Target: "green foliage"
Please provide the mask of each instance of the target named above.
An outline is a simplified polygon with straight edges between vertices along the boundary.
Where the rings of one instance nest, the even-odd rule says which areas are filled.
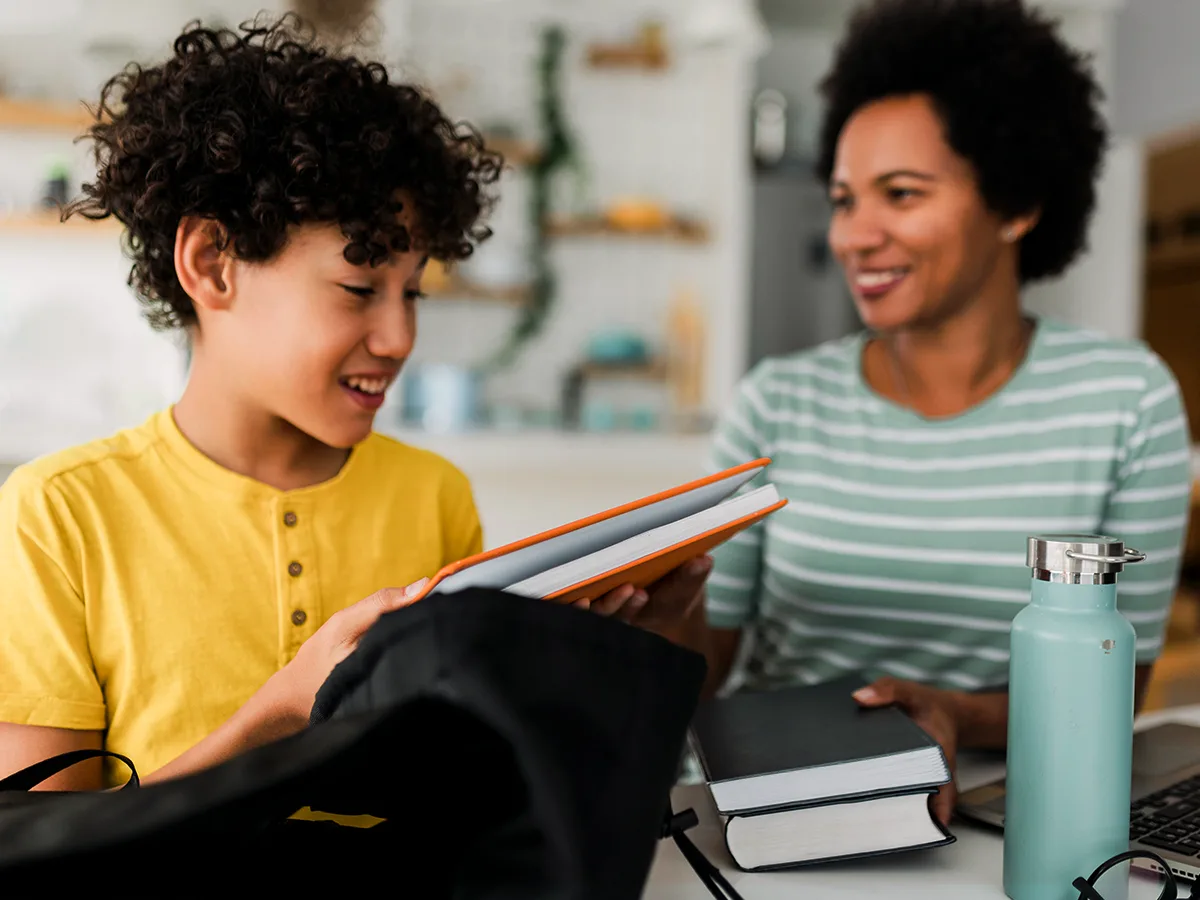
[[[571,169],[581,176],[582,168],[578,153],[564,115],[561,91],[561,71],[566,42],[565,32],[558,26],[547,26],[541,34],[541,51],[537,63],[539,97],[538,108],[540,131],[539,156],[530,168],[530,200],[528,209],[533,239],[530,244],[531,293],[506,340],[485,368],[495,370],[512,365],[527,342],[540,333],[550,312],[556,295],[557,279],[549,260],[550,249],[546,226],[550,211],[550,196],[555,176],[563,169]]]

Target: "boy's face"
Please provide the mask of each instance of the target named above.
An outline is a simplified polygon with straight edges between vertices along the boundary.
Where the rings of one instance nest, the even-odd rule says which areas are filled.
[[[377,411],[413,347],[416,331],[416,303],[426,258],[419,250],[395,255],[385,264],[353,266],[344,259],[346,240],[337,226],[310,224],[296,228],[282,252],[266,263],[236,263],[234,299],[214,334],[207,332],[206,339],[217,338],[223,347],[222,356],[241,371],[226,373],[237,380],[229,386],[243,398],[330,447],[348,448],[368,437]]]

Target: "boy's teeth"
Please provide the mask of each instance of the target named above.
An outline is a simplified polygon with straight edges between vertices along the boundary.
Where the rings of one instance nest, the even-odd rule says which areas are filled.
[[[352,388],[368,394],[378,394],[383,392],[386,388],[387,384],[387,380],[382,378],[373,378],[351,377],[346,380],[347,385]]]

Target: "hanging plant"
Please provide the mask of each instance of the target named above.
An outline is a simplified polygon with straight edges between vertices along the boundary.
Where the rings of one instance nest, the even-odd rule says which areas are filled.
[[[538,106],[540,138],[540,152],[529,168],[530,186],[529,216],[532,238],[529,249],[531,280],[529,297],[511,331],[484,369],[496,370],[511,366],[527,343],[540,332],[551,310],[556,293],[556,277],[551,265],[547,223],[551,207],[550,197],[555,177],[563,168],[572,170],[582,179],[583,169],[576,147],[565,120],[561,92],[561,66],[566,44],[565,32],[560,26],[547,26],[541,33],[541,51],[537,60]]]

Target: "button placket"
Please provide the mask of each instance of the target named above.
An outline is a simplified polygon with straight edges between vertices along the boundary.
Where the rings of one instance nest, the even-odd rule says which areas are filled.
[[[316,602],[315,575],[311,529],[312,515],[306,505],[284,497],[276,509],[277,532],[280,536],[279,546],[281,554],[279,563],[284,570],[280,611],[284,657],[289,660],[313,632],[319,622]]]

